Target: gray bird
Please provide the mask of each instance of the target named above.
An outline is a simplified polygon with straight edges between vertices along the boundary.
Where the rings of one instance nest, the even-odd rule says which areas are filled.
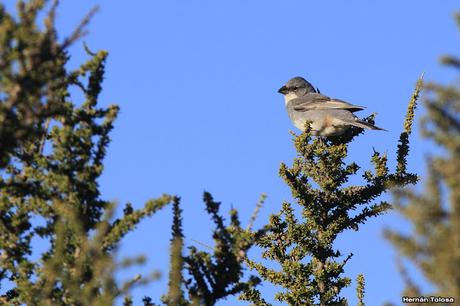
[[[304,130],[306,121],[311,122],[312,135],[319,136],[337,136],[343,134],[350,126],[354,126],[365,129],[379,130],[383,129],[369,123],[362,121],[352,113],[365,109],[364,107],[353,105],[345,101],[324,96],[307,81],[301,77],[294,77],[277,91],[284,95],[285,103],[289,117],[293,123],[298,129]]]

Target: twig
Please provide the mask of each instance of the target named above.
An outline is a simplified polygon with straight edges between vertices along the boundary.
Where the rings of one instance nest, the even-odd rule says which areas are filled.
[[[70,37],[66,38],[63,43],[61,47],[63,50],[70,46],[70,45],[83,36],[87,34],[85,30],[85,28],[89,23],[92,18],[99,9],[99,6],[94,6],[83,19],[78,26],[73,32]]]
[[[264,193],[262,193],[259,199],[249,221],[248,225],[246,229],[247,231],[251,231],[256,218],[257,218],[258,214],[264,203],[267,197],[268,196]]]
[[[191,240],[198,244],[207,248],[211,250],[213,250],[213,247],[210,246],[204,243],[199,241],[192,238],[191,239]]]

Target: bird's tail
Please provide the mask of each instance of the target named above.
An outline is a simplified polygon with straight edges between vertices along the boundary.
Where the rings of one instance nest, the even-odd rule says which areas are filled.
[[[353,122],[350,122],[351,125],[361,128],[366,129],[376,130],[380,130],[387,131],[387,130],[376,126],[370,123],[359,120],[357,120]]]

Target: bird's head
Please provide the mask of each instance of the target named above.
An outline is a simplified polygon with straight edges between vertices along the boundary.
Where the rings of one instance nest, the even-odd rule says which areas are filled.
[[[290,99],[299,97],[303,96],[308,93],[312,92],[316,92],[316,91],[312,85],[302,77],[295,77],[290,79],[287,83],[278,90],[278,92],[282,94],[287,98],[289,97]]]

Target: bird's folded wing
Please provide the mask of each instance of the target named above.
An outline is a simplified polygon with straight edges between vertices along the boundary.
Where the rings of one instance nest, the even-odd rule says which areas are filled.
[[[354,105],[342,100],[329,98],[329,97],[318,94],[311,94],[292,100],[294,106],[294,110],[302,112],[312,110],[342,109],[348,110],[352,112],[363,110],[365,107]]]

